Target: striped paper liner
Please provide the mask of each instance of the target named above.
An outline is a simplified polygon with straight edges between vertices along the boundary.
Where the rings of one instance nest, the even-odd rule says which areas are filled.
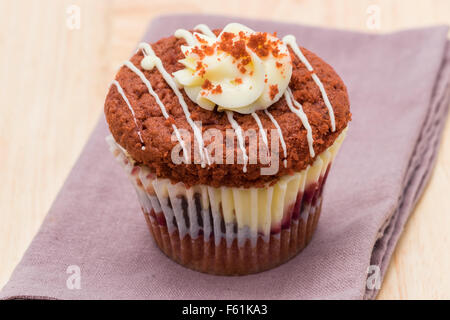
[[[263,271],[285,262],[303,249],[310,240],[317,225],[322,203],[322,193],[331,164],[346,134],[345,129],[336,140],[332,146],[317,156],[313,164],[300,172],[281,178],[275,185],[258,188],[213,187],[204,185],[196,185],[188,188],[181,182],[174,184],[167,179],[157,178],[146,166],[137,164],[129,156],[126,151],[115,142],[112,136],[107,137],[107,141],[113,154],[125,170],[135,187],[142,209],[150,230],[159,248],[170,258],[187,267],[203,272],[226,275],[240,275]]]

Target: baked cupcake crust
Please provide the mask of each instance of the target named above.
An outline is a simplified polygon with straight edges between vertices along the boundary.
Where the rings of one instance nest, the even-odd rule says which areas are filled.
[[[149,94],[146,86],[136,74],[127,67],[122,67],[116,75],[116,80],[122,88],[134,110],[136,123],[128,106],[116,86],[111,86],[106,98],[104,109],[109,128],[114,138],[129,154],[136,162],[144,164],[159,177],[171,179],[174,183],[181,181],[188,185],[202,184],[217,187],[223,186],[236,187],[260,187],[268,183],[274,183],[282,176],[303,170],[314,161],[309,152],[306,130],[298,116],[290,110],[284,97],[269,107],[270,112],[280,126],[286,146],[287,156],[287,167],[283,165],[284,155],[280,144],[279,149],[279,171],[273,175],[261,175],[261,168],[269,166],[260,163],[247,165],[247,172],[243,172],[243,164],[213,164],[203,167],[199,164],[174,164],[171,158],[172,150],[178,142],[171,139],[173,132],[173,123],[179,129],[183,129],[191,133],[191,141],[194,141],[194,135],[177,97],[156,68],[149,71],[142,68],[140,64],[144,54],[139,50],[130,60],[147,78],[171,117],[165,119],[155,99]],[[300,48],[322,82],[334,111],[336,130],[332,132],[329,113],[319,88],[311,77],[311,73],[289,48],[293,65],[292,76],[289,85],[295,99],[300,102],[311,126],[316,156],[332,145],[351,119],[348,95],[346,87],[333,68],[309,50]],[[172,36],[160,40],[151,46],[169,74],[184,68],[178,61],[184,57],[179,46],[186,44],[184,40]],[[181,89],[193,121],[201,121],[203,132],[211,128],[220,130],[225,138],[225,131],[232,128],[225,112],[211,111],[203,109],[194,103]],[[234,113],[233,117],[244,131],[251,129],[259,131],[258,125],[251,114]],[[264,111],[256,111],[270,141],[271,129],[276,129],[273,123]],[[235,159],[240,146],[235,141],[234,146]],[[247,154],[250,146],[246,142]],[[145,147],[143,151],[141,137]],[[215,30],[216,36],[221,31]],[[136,126],[140,132],[140,138]]]

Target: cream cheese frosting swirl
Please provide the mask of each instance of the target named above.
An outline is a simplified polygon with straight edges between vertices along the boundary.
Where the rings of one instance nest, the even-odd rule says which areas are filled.
[[[244,114],[248,114],[261,109],[266,109],[282,97],[289,83],[292,73],[292,62],[287,46],[274,35],[260,32],[256,32],[241,24],[235,23],[229,23],[216,38],[212,33],[203,34],[180,29],[175,32],[175,36],[186,40],[187,46],[180,46],[185,58],[178,61],[186,68],[173,73],[175,79],[184,89],[189,98],[203,108],[213,110],[217,104],[219,111],[229,110]]]

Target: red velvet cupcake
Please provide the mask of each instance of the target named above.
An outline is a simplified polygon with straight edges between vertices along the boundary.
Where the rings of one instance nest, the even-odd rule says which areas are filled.
[[[322,204],[322,193],[331,164],[345,136],[347,125],[351,118],[346,86],[332,68],[313,53],[296,45],[295,37],[288,35],[281,40],[274,34],[254,31],[240,24],[233,23],[213,32],[205,25],[196,26],[193,31],[177,30],[174,35],[152,44],[141,43],[138,51],[119,71],[111,86],[105,102],[105,114],[112,135],[107,140],[114,155],[124,167],[135,187],[149,228],[158,246],[168,257],[185,266],[203,272],[225,275],[240,275],[263,271],[283,263],[301,251],[311,239],[318,222]]]

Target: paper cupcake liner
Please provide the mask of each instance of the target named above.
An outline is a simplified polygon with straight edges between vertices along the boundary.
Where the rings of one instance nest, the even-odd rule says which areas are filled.
[[[263,271],[283,263],[301,251],[310,241],[319,219],[322,203],[322,192],[333,160],[345,136],[345,130],[329,148],[317,156],[315,162],[302,171],[289,176],[284,176],[274,185],[261,188],[240,188],[224,187],[216,188],[204,185],[196,185],[188,188],[181,182],[173,184],[167,179],[157,178],[146,166],[136,164],[129,156],[126,151],[117,144],[111,136],[107,138],[111,151],[127,173],[135,188],[148,226],[159,248],[169,257],[180,264],[198,271],[224,275],[241,275]]]

